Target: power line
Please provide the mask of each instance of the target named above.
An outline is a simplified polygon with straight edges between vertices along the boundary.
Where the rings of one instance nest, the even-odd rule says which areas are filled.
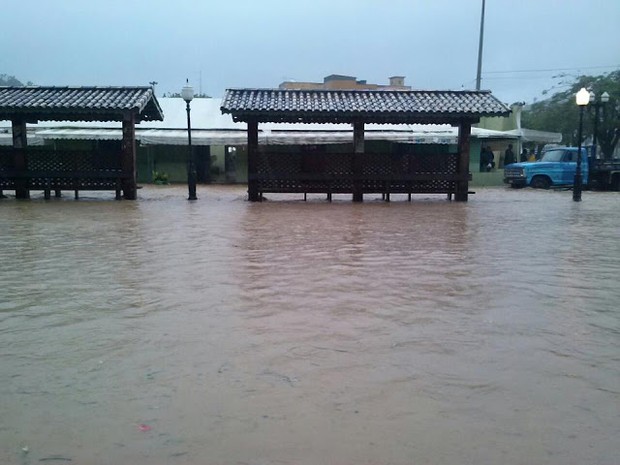
[[[577,75],[572,75],[560,74],[556,76],[534,76],[532,75],[528,76],[518,75],[524,73],[556,72],[559,71],[571,71],[580,72],[584,70],[601,69],[620,69],[620,65],[611,65],[607,66],[576,67],[572,68],[558,68],[536,69],[501,71],[489,71],[482,74],[515,74],[512,76],[500,76],[484,77],[484,81],[526,81],[549,80],[562,78],[571,76],[577,78]],[[476,78],[462,83],[457,87],[464,88],[476,82]]]
[[[499,71],[487,71],[483,74],[503,74],[516,73],[539,72],[544,72],[567,71],[575,71],[591,69],[619,68],[620,68],[620,65],[611,65],[607,66],[602,66],[584,67],[562,68],[536,69],[521,70]]]
[[[501,80],[547,80],[552,79],[555,77],[541,76],[500,76],[496,77],[488,77],[484,78],[485,81],[489,81],[494,80],[492,81]]]

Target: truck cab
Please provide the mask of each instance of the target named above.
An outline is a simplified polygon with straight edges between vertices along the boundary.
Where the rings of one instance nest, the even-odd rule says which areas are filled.
[[[519,187],[530,186],[534,188],[538,188],[547,189],[552,186],[565,186],[573,184],[577,165],[577,153],[578,149],[574,147],[555,147],[545,151],[540,160],[533,162],[526,162],[514,163],[506,166],[504,170],[504,183],[509,184],[513,187]],[[589,169],[587,154],[586,150],[582,147],[581,152],[581,168],[583,184],[587,185],[588,181]]]

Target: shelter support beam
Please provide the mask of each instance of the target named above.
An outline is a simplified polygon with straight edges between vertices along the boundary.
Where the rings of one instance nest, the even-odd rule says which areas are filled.
[[[457,182],[455,197],[455,201],[468,201],[469,158],[471,126],[471,122],[467,121],[461,121],[459,125],[458,140],[458,151],[459,155],[458,162],[458,172],[462,179]]]
[[[353,133],[354,139],[353,143],[354,147],[353,162],[353,174],[354,178],[353,187],[353,195],[352,200],[355,202],[363,202],[362,168],[363,160],[362,154],[363,155],[365,150],[364,143],[364,122],[353,122]]]
[[[131,113],[124,115],[122,123],[122,142],[121,165],[123,173],[122,187],[123,193],[123,197],[128,200],[136,200],[137,196],[137,184],[136,161],[135,132],[135,115]]]
[[[12,122],[12,136],[14,152],[14,167],[19,172],[25,172],[27,169],[27,126],[25,121],[20,119],[14,119]],[[17,199],[30,199],[30,192],[28,188],[28,179],[21,177],[16,182],[15,194]]]
[[[257,177],[258,173],[258,121],[247,121],[248,129],[247,127],[248,143],[247,149],[248,157],[248,200],[252,202],[260,201],[261,199],[258,187],[258,181]]]

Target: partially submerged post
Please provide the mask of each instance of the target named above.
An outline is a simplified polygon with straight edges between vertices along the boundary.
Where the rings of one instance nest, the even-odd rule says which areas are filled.
[[[258,122],[251,119],[247,121],[247,129],[248,145],[247,149],[248,155],[248,199],[253,202],[260,200],[258,177]]]
[[[581,169],[582,155],[581,150],[582,140],[581,142],[582,137],[583,115],[584,109],[588,104],[590,99],[590,95],[586,88],[582,88],[576,95],[576,103],[579,108],[578,146],[576,165],[576,170],[574,178],[573,195],[573,201],[582,201],[582,174]]]
[[[457,169],[459,176],[456,187],[455,198],[456,201],[467,201],[468,199],[469,163],[471,123],[466,120],[464,120],[459,123],[458,129],[458,148],[459,160]]]
[[[26,156],[27,150],[27,127],[25,119],[18,117],[12,117],[12,136],[14,152],[13,159],[15,169],[19,171],[25,171],[27,166],[27,160]],[[23,177],[17,177],[15,180],[15,194],[17,199],[28,199],[30,196],[27,179]]]
[[[364,123],[358,121],[353,123],[353,177],[353,202],[363,202],[363,183],[362,179],[363,171],[363,161],[362,157],[365,151],[364,138]]]
[[[125,175],[122,179],[121,186],[124,198],[130,200],[135,200],[137,196],[136,169],[135,125],[135,116],[132,112],[128,112],[123,116],[122,125],[121,164],[122,170]],[[117,199],[119,194],[117,189]]]
[[[181,95],[186,104],[186,105],[188,136],[188,159],[187,163],[188,179],[188,200],[197,200],[196,190],[197,176],[195,161],[192,147],[191,130],[191,118],[190,116],[191,112],[190,103],[194,98],[193,89],[189,84],[188,80],[186,80],[186,84],[182,89]]]

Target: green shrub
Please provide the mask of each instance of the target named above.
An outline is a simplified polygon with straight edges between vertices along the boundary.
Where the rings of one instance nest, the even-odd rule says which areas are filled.
[[[168,178],[169,178],[167,173],[163,172],[153,171],[152,176],[153,183],[159,185],[165,185],[169,184]]]

